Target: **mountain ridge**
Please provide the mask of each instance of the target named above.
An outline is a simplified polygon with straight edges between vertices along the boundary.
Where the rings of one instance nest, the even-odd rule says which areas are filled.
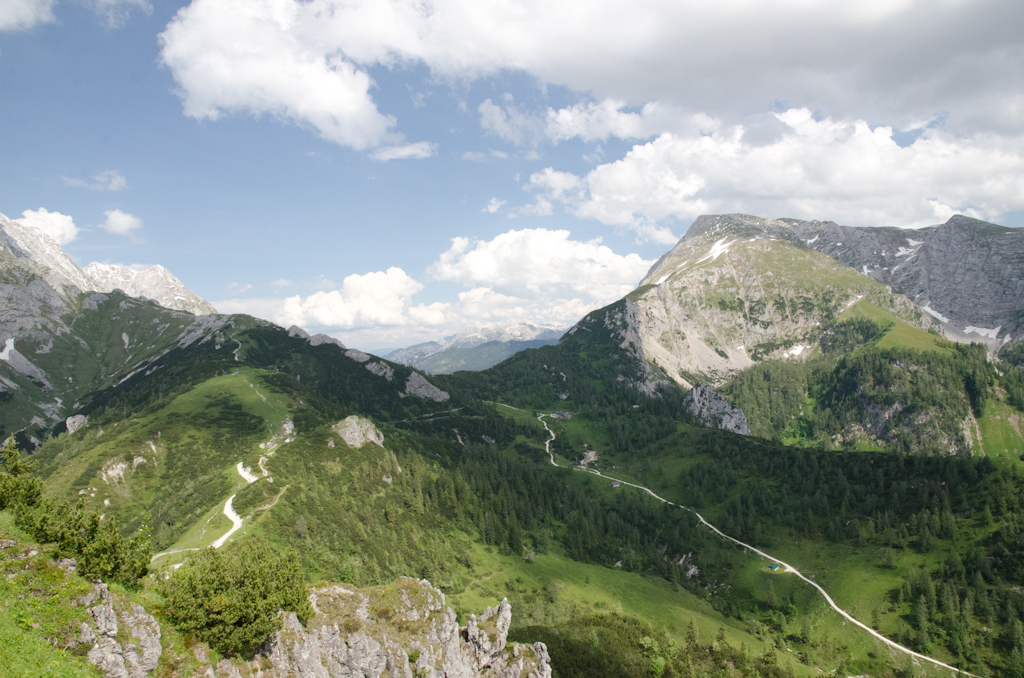
[[[564,333],[564,329],[512,322],[471,329],[447,336],[437,341],[426,342],[395,350],[383,356],[390,360],[422,369],[430,373],[444,374],[460,370],[480,370],[488,368],[522,350],[556,343]]]

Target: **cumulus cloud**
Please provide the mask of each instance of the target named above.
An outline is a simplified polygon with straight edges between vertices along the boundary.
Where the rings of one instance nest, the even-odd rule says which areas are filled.
[[[422,159],[431,157],[437,153],[437,144],[429,142],[416,142],[416,143],[394,146],[388,146],[377,149],[370,154],[371,159],[382,161],[386,161],[400,159]]]
[[[408,345],[465,329],[500,322],[525,322],[566,328],[590,311],[627,295],[653,263],[634,254],[618,255],[598,240],[574,241],[567,230],[524,229],[506,232],[488,241],[458,237],[427,271],[430,280],[456,282],[465,287],[452,302],[413,303],[413,297],[425,289],[423,284],[397,268],[346,277],[338,288],[284,298],[232,299],[212,302],[224,313],[249,313],[286,327],[295,324],[310,330],[336,333],[346,344],[367,346]]]
[[[684,136],[665,134],[648,143],[636,146],[620,160],[600,165],[582,178],[548,169],[532,175],[526,188],[535,192],[540,200],[561,201],[576,215],[636,231],[640,238],[668,244],[677,239],[665,224],[676,220],[687,221],[703,213],[734,212],[801,218],[831,219],[845,224],[919,226],[940,223],[957,211],[992,219],[1007,211],[1024,209],[1024,186],[1017,179],[1024,174],[1024,142],[988,133],[963,138],[937,128],[926,129],[911,145],[899,146],[890,127],[869,125],[861,120],[817,119],[806,109],[793,109],[775,115],[775,126],[763,121],[752,130],[742,125],[721,125],[715,133]]]
[[[143,223],[141,219],[129,213],[124,212],[118,209],[105,211],[104,214],[107,220],[99,226],[111,234],[126,236],[130,236],[143,227]]]
[[[94,0],[95,4],[95,9],[98,14],[104,17],[111,28],[116,28],[122,26],[127,20],[133,10],[137,9],[147,14],[151,14],[153,10],[152,4],[147,0]]]
[[[75,225],[71,216],[65,215],[58,212],[51,212],[41,207],[37,210],[26,210],[22,212],[22,218],[13,220],[26,226],[34,228],[55,239],[61,246],[74,241],[80,231]]]
[[[504,200],[500,200],[497,198],[491,198],[486,205],[480,212],[484,212],[493,214],[497,212],[508,201]]]
[[[81,187],[98,191],[119,191],[124,189],[127,185],[126,178],[116,170],[106,170],[93,176],[90,181],[69,177],[62,177],[63,182],[68,186]]]
[[[29,28],[39,23],[53,22],[54,18],[52,8],[55,0],[5,0],[0,6],[0,30],[21,30]]]
[[[251,290],[253,286],[248,283],[244,283],[233,282],[228,285],[228,289],[236,294],[243,294]]]
[[[627,102],[614,99],[605,99],[601,101],[584,101],[558,110],[547,108],[545,130],[546,137],[555,142],[576,138],[587,141],[606,140],[610,137],[625,139],[642,139],[655,136],[665,131],[674,131],[683,127],[694,127],[706,122],[706,115],[686,116],[679,111],[655,102],[649,102],[638,111],[627,111]]]
[[[391,267],[386,271],[347,275],[339,289],[321,290],[307,296],[297,295],[283,299],[226,300],[217,307],[227,312],[242,312],[254,314],[286,327],[294,324],[305,328],[343,330],[404,326],[414,322],[435,321],[444,310],[436,305],[411,307],[410,298],[424,287],[399,268]]]
[[[160,36],[162,62],[169,67],[179,87],[186,116],[215,120],[226,113],[245,112],[271,115],[315,128],[323,138],[359,150],[400,142],[402,137],[390,131],[396,120],[379,112],[369,92],[375,84],[367,73],[346,57],[345,36],[335,32],[344,28],[331,14],[333,3],[280,0],[196,0],[180,10]]]
[[[514,3],[483,3],[473,0],[195,0],[178,14],[162,35],[162,58],[178,82],[188,115],[213,118],[225,111],[269,113],[312,126],[325,137],[358,148],[379,146],[396,120],[376,110],[368,68],[424,64],[435,77],[455,82],[506,72],[527,73],[539,82],[591,93],[598,101],[654,102],[721,117],[740,111],[768,111],[779,101],[788,101],[836,116],[891,121],[898,126],[944,113],[959,126],[1024,131],[1020,91],[1024,62],[1018,26],[1024,25],[1024,5],[1016,0],[967,0],[937,3],[926,0],[759,0],[728,0],[712,3],[695,0],[597,0],[588,3],[530,0]],[[600,105],[593,111],[586,105],[567,120],[555,119],[559,133],[569,133],[582,119],[593,138],[637,125],[632,115],[618,115]],[[504,138],[521,140],[533,133],[510,107],[491,103],[481,111],[490,129]]]
[[[485,289],[492,300],[497,293],[504,305],[521,303],[532,306],[561,298],[578,298],[582,304],[601,305],[621,297],[633,289],[652,263],[635,254],[622,255],[614,253],[598,239],[587,242],[570,240],[568,230],[549,230],[545,228],[526,228],[519,230],[510,230],[488,242],[454,237],[452,244],[426,271],[433,280],[458,282],[481,295]],[[463,300],[477,299],[471,295]]]

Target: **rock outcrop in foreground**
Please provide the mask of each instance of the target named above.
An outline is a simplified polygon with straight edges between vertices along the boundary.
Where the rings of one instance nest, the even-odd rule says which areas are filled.
[[[209,649],[201,642],[185,651],[180,642],[161,642],[161,625],[141,607],[112,594],[104,584],[97,584],[75,604],[89,609],[89,623],[82,623],[77,645],[106,678],[146,678],[162,667],[171,670],[167,675],[218,678],[377,678],[384,675],[397,678],[552,678],[546,646],[542,643],[527,645],[506,642],[512,614],[508,600],[486,610],[479,618],[472,616],[465,627],[459,627],[455,613],[445,605],[445,595],[425,580],[402,578],[387,586],[363,590],[330,585],[311,590],[309,598],[316,614],[304,628],[293,613],[283,614],[283,628],[265,642],[251,661],[222,659],[214,665]]]
[[[751,435],[745,414],[742,410],[730,404],[709,387],[706,382],[702,381],[684,396],[683,407],[688,412],[697,420],[705,426],[729,431],[743,435]]]
[[[381,676],[385,672],[395,678],[473,678],[484,675],[495,678],[551,678],[546,647],[541,643],[526,645],[506,643],[511,620],[511,607],[506,600],[486,610],[480,618],[471,617],[466,627],[460,629],[454,612],[445,606],[445,595],[425,581],[403,578],[388,586],[365,592],[351,590],[335,585],[314,590],[310,597],[317,615],[304,629],[293,614],[286,614],[283,628],[262,648],[263,655],[249,665],[252,677],[281,678],[290,676],[329,678],[345,676]]]

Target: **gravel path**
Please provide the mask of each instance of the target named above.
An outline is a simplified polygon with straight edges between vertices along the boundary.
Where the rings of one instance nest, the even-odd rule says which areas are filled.
[[[236,495],[232,495],[226,502],[223,509],[223,514],[231,520],[233,524],[232,528],[218,539],[210,545],[213,548],[220,548],[236,531],[242,527],[243,520],[234,510],[232,505],[233,500]]]
[[[595,470],[575,468],[580,471],[585,472],[630,486],[645,492],[659,501],[685,510],[696,516],[700,522],[721,537],[780,565],[785,572],[793,574],[816,589],[831,607],[845,619],[859,627],[890,647],[915,658],[972,678],[980,678],[974,674],[962,670],[930,657],[916,652],[893,641],[861,622],[839,607],[822,587],[801,573],[794,567],[754,547],[727,535],[711,524],[700,514],[692,509],[667,500],[659,496],[648,488],[605,475]],[[544,420],[545,414],[540,414],[538,418],[551,437],[545,443],[545,448],[549,455],[551,464],[563,468],[555,462],[550,446],[557,437]]]

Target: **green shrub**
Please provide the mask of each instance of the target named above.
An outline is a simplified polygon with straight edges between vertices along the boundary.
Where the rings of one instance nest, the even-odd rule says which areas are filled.
[[[27,475],[34,466],[34,462],[25,462],[20,459],[20,453],[16,447],[12,434],[0,448],[0,494],[0,510],[26,505],[31,506],[36,504],[41,496],[42,488],[42,482],[38,479]]]
[[[223,654],[250,656],[258,646],[283,625],[279,611],[294,612],[303,624],[313,615],[296,550],[275,551],[265,539],[251,538],[234,550],[226,553],[213,549],[205,549],[192,556],[162,587],[168,603],[167,614],[182,633],[191,633]]]
[[[117,518],[110,516],[103,518],[98,514],[86,511],[81,503],[73,508],[61,500],[47,499],[36,506],[18,505],[16,515],[17,525],[33,536],[38,541],[56,543],[61,554],[75,557],[80,574],[131,585],[147,574],[152,551],[148,528],[145,524],[133,537],[122,536]]]

